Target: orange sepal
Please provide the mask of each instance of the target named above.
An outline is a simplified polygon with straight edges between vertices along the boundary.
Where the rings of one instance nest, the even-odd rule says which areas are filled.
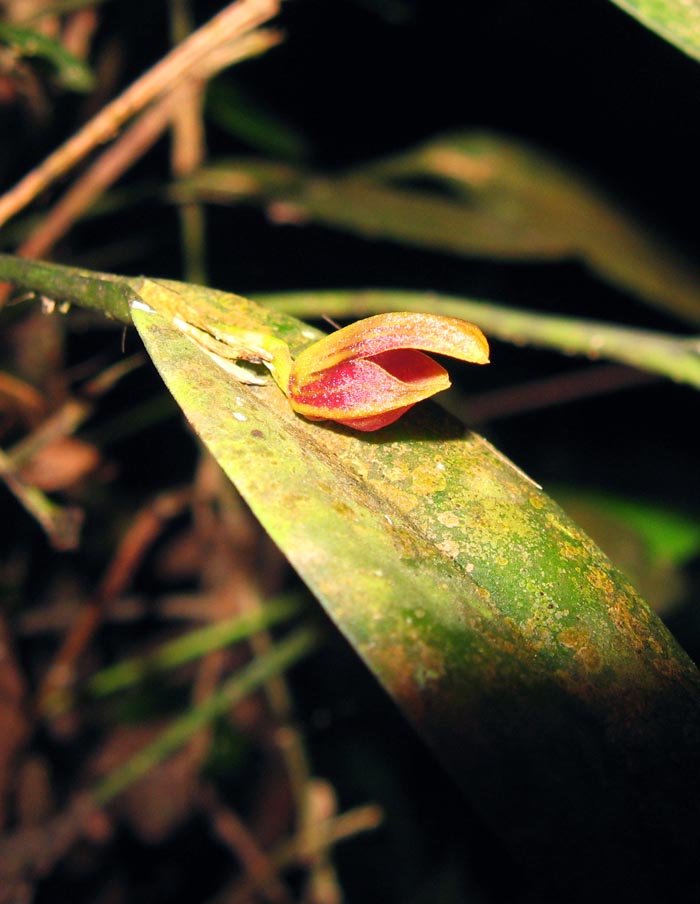
[[[443,367],[422,352],[428,351],[479,364],[488,363],[488,343],[478,327],[459,319],[428,314],[400,312],[374,316],[357,322],[323,338],[305,349],[292,364],[287,394],[294,410],[310,419],[335,421],[362,431],[373,431],[392,423],[416,403],[450,387],[449,376]]]

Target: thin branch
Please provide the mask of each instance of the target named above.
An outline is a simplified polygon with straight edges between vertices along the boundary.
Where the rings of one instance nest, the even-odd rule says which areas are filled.
[[[302,610],[301,598],[290,595],[271,600],[258,610],[246,613],[189,631],[181,636],[158,647],[148,654],[123,660],[94,674],[85,685],[91,696],[102,697],[129,687],[159,672],[176,668],[207,653],[232,645],[248,638],[259,631],[288,620]]]
[[[659,380],[657,375],[616,364],[589,366],[578,370],[481,393],[462,397],[456,406],[446,406],[453,412],[464,416],[465,420],[474,426],[527,412],[550,408],[568,403],[650,384]]]
[[[379,827],[383,818],[382,810],[375,804],[367,804],[348,811],[323,823],[312,847],[308,846],[304,837],[297,836],[277,847],[269,856],[271,867],[270,873],[252,878],[248,877],[236,883],[209,904],[246,904],[254,893],[259,892],[266,887],[267,882],[274,880],[282,870],[321,853],[340,841],[366,831],[371,831]]]
[[[16,251],[22,257],[39,259],[47,256],[59,239],[66,233],[98,196],[114,182],[155,143],[168,126],[171,116],[181,99],[181,91],[175,90],[164,97],[142,114],[130,128],[86,170],[45,217],[39,227]]]
[[[73,550],[78,546],[80,533],[84,517],[82,510],[73,506],[63,507],[55,503],[36,487],[27,483],[16,473],[13,461],[4,451],[0,450],[0,477],[30,515],[41,525],[53,547],[61,551]]]
[[[259,887],[260,895],[267,900],[279,904],[292,901],[292,898],[265,851],[261,848],[253,834],[235,812],[219,803],[211,792],[207,790],[204,795],[204,802],[210,815],[213,829],[217,836],[235,855],[245,870],[246,878],[252,887]]]
[[[176,180],[189,176],[201,166],[206,156],[205,133],[203,115],[204,93],[201,85],[190,85],[172,119],[171,171]],[[178,215],[180,221],[181,243],[184,262],[184,278],[191,283],[206,284],[206,224],[204,207],[201,202],[193,201],[179,206]],[[181,43],[192,30],[192,20],[187,0],[170,0],[171,37],[174,45]]]
[[[225,54],[219,53],[199,65],[192,80],[166,93],[138,118],[123,135],[92,164],[71,187],[45,217],[38,228],[17,250],[17,254],[23,257],[39,259],[47,256],[57,242],[103,192],[148,151],[189,102],[192,92],[201,92],[201,85],[224,67],[262,52],[279,41],[278,33],[261,31],[251,34],[225,49]]]
[[[603,358],[624,363],[639,369],[661,374],[674,380],[700,388],[700,336],[685,336],[627,327],[599,321],[543,314],[464,298],[437,295],[432,293],[398,290],[343,291],[339,290],[290,293],[260,296],[257,300],[272,309],[303,318],[317,318],[323,316],[356,318],[384,311],[422,311],[463,318],[477,323],[489,337],[519,345],[530,345],[572,355],[579,354],[595,359]]]
[[[173,721],[157,739],[104,779],[93,791],[93,799],[100,805],[104,805],[173,753],[213,720],[223,715],[260,687],[273,676],[288,668],[318,647],[320,640],[319,632],[314,628],[307,627],[298,629],[276,645],[269,653],[255,659],[234,674],[210,697],[201,704]]]
[[[166,523],[176,516],[189,501],[190,494],[188,489],[162,493],[155,501],[139,512],[121,542],[94,596],[81,610],[46,674],[38,694],[39,708],[48,711],[55,711],[56,705],[61,706],[63,693],[74,679],[77,663],[102,620],[104,609],[124,592],[147,551],[162,532]]]
[[[214,49],[249,32],[278,13],[280,0],[238,0],[201,27],[103,109],[78,132],[63,144],[0,199],[0,226],[30,203],[55,180],[66,173],[98,145],[110,139],[127,120],[154,100],[158,95],[174,86]]]

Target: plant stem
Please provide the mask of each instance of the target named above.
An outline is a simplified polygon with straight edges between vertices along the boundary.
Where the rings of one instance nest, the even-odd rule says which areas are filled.
[[[18,288],[45,296],[51,299],[70,302],[102,313],[111,318],[130,324],[129,301],[135,295],[125,278],[103,273],[0,254],[0,279],[12,283]]]
[[[264,684],[268,679],[293,665],[316,648],[320,641],[320,633],[316,628],[306,627],[299,629],[279,643],[268,653],[257,657],[226,681],[219,690],[203,703],[172,722],[157,740],[147,746],[100,782],[93,791],[93,798],[98,805],[104,805],[173,753],[197,732],[215,719],[221,716]]]
[[[83,512],[75,506],[62,507],[51,500],[38,488],[25,482],[15,471],[14,461],[0,448],[0,478],[32,517],[40,524],[54,548],[63,551],[73,550],[78,547],[83,518]]]
[[[222,68],[263,52],[278,41],[276,33],[267,31],[257,31],[225,47],[225,53],[213,53],[193,70],[189,79],[162,94],[151,106],[140,114],[123,134],[86,169],[45,216],[37,227],[16,251],[19,256],[30,258],[41,258],[49,255],[56,243],[108,188],[154,145],[163,133],[187,107],[191,97],[200,97],[204,83]],[[182,210],[199,207],[196,201],[182,204]],[[196,232],[196,238],[204,245],[203,225]],[[203,271],[199,270],[197,279],[190,279],[204,283]],[[184,176],[188,171],[175,171],[175,176]]]
[[[475,322],[491,337],[519,345],[533,345],[569,354],[581,354],[593,359],[604,358],[623,362],[639,369],[651,371],[700,388],[700,337],[689,337],[624,327],[603,322],[530,312],[484,302],[412,291],[391,290],[339,291],[292,293],[259,296],[258,300],[266,306],[298,317],[360,317],[384,311],[425,311],[467,319]]]
[[[102,697],[141,681],[157,672],[174,668],[210,652],[243,640],[257,632],[288,619],[300,611],[301,599],[295,595],[270,601],[260,609],[203,627],[163,645],[150,654],[125,660],[98,672],[88,680],[87,689],[91,696]]]
[[[188,74],[191,68],[200,62],[214,49],[248,32],[277,14],[280,0],[240,0],[228,6],[150,69],[117,98],[105,107],[81,129],[28,174],[0,199],[0,226],[30,203],[57,178],[61,177],[98,145],[110,139],[129,118],[149,104],[161,93],[170,88]]]

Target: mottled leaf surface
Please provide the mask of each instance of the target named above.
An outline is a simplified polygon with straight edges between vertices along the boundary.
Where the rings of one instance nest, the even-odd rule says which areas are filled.
[[[700,731],[700,687],[697,670],[623,577],[548,496],[484,440],[428,403],[418,407],[404,420],[372,436],[312,423],[294,414],[277,386],[249,386],[236,382],[159,315],[136,310],[133,318],[155,363],[186,416],[277,543],[351,643],[492,824],[543,875],[589,892],[597,889],[634,891],[645,901],[649,889],[663,887],[669,861],[679,875],[694,859],[698,793],[694,754]],[[276,325],[297,351],[315,335],[302,324],[285,317]],[[260,323],[282,317],[265,312]]]
[[[700,61],[700,2],[696,0],[612,0],[621,8],[636,18],[647,27],[695,59]]]

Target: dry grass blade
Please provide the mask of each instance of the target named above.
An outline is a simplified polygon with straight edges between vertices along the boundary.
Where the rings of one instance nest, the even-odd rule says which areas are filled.
[[[279,0],[240,0],[229,6],[195,32],[100,112],[77,133],[56,150],[39,166],[30,172],[0,199],[0,226],[31,202],[42,191],[55,180],[66,173],[98,145],[110,139],[126,121],[180,81],[213,50],[251,31],[278,13]]]

